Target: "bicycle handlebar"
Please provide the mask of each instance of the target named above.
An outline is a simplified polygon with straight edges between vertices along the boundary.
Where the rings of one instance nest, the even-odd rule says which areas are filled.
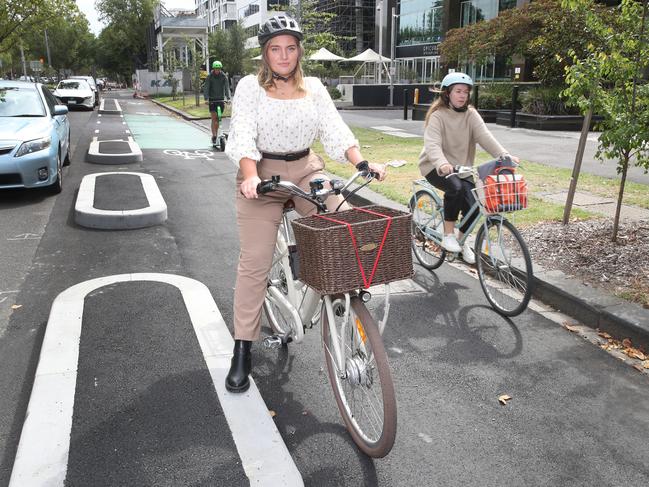
[[[452,176],[459,176],[469,174],[477,175],[478,168],[474,166],[454,165],[451,173],[445,176],[446,179]],[[520,164],[514,161],[509,157],[492,160],[484,163],[484,165],[495,163],[499,165],[498,163],[501,163],[506,162],[509,166],[514,167],[520,166]]]
[[[346,181],[336,179],[328,181],[330,188],[328,189],[324,187],[325,180],[315,180],[311,181],[311,192],[306,192],[298,186],[288,181],[281,181],[279,176],[272,176],[270,180],[265,180],[258,184],[257,189],[257,194],[264,194],[281,189],[285,190],[294,195],[302,198],[314,204],[320,212],[328,212],[327,208],[324,202],[328,196],[334,194],[338,195],[344,191],[360,177],[364,177],[367,181],[365,185],[374,179],[378,179],[379,175],[360,164],[359,163],[358,171],[354,174]]]

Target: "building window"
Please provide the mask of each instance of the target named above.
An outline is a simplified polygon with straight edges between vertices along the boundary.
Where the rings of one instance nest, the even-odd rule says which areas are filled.
[[[461,12],[460,23],[461,27],[472,24],[482,20],[489,20],[497,16],[499,12],[516,7],[516,0],[468,0],[461,3]]]
[[[248,17],[255,14],[259,12],[260,10],[259,0],[257,0],[239,9],[239,18],[243,18]]]
[[[267,11],[284,11],[288,8],[289,4],[289,0],[267,0]]]
[[[406,1],[402,1],[401,6],[399,22],[399,29],[397,45],[402,46],[441,42],[442,38],[443,2],[440,0],[436,0],[432,2],[423,0],[410,0]]]

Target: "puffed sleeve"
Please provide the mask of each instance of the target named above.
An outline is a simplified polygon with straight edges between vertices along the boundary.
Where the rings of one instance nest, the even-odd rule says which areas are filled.
[[[342,119],[329,94],[323,84],[316,78],[309,78],[310,84],[309,88],[313,93],[317,105],[319,121],[318,133],[317,136],[322,143],[327,154],[333,159],[343,163],[348,162],[344,154],[351,146],[359,147],[359,143],[349,128]]]
[[[232,102],[232,115],[226,147],[226,155],[238,166],[241,158],[249,158],[258,161],[262,158],[257,146],[257,116],[259,93],[260,88],[256,76],[252,75],[248,75],[241,79],[237,86]]]

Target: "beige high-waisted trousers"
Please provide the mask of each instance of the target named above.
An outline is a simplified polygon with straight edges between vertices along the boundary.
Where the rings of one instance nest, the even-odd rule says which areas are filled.
[[[296,209],[300,215],[306,216],[317,212],[314,205],[296,196],[292,197],[286,193],[272,192],[255,199],[247,199],[238,191],[243,178],[240,170],[237,176],[236,193],[237,220],[240,240],[240,253],[234,297],[234,323],[235,339],[253,341],[259,339],[262,309],[279,226],[282,218],[283,205],[289,199],[293,199]],[[281,180],[289,181],[309,192],[309,182],[316,177],[328,179],[323,172],[324,164],[322,158],[311,152],[307,157],[294,161],[287,161],[272,159],[263,159],[257,164],[258,175],[262,180],[269,179],[274,175],[279,175]],[[332,212],[342,200],[342,196],[329,196],[325,203]]]

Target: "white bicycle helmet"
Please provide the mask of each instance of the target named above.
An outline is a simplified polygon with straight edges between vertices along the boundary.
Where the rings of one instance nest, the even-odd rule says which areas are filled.
[[[441,83],[441,89],[449,88],[455,84],[465,84],[471,87],[473,86],[473,81],[471,77],[464,73],[460,72],[454,72],[446,75],[443,79]]]

